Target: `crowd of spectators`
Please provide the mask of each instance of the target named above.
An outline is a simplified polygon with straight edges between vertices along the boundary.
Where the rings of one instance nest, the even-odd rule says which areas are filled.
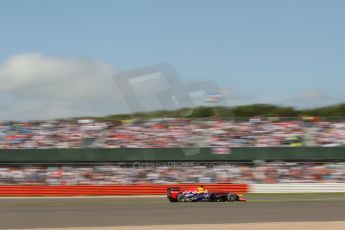
[[[315,122],[311,125],[301,121],[266,121],[258,119],[253,119],[245,121],[207,120],[173,119],[166,119],[139,121],[129,120],[121,122],[112,122],[106,121],[102,122],[91,120],[61,121],[51,121],[12,123],[0,123],[0,149],[13,149],[24,148],[28,149],[45,148],[146,148],[191,147],[239,147],[248,146],[259,147],[282,146],[302,146],[307,144],[306,140],[312,140],[309,144],[320,146],[345,146],[345,121],[339,122]]]
[[[130,167],[124,168],[117,165],[69,166],[0,166],[0,184],[47,185],[96,185],[119,184],[142,184],[147,183],[162,184],[185,183],[250,183],[289,183],[296,182],[300,183],[307,182],[343,182],[345,179],[345,163],[261,163],[259,164],[245,164],[207,165],[190,166],[186,167],[177,165],[173,166],[149,167]]]
[[[334,146],[345,146],[345,122],[320,122],[318,126],[316,128],[316,145],[323,146],[333,147]]]

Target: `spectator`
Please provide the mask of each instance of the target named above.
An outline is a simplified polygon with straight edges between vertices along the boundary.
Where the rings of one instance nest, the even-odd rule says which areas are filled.
[[[129,167],[123,168],[116,165],[82,166],[12,166],[0,166],[0,184],[29,184],[33,185],[37,184],[50,185],[76,185],[121,184],[142,184],[146,183],[161,184],[186,183],[199,183],[203,184],[208,183],[290,183],[295,182],[299,183],[326,182],[343,182],[345,179],[345,163],[263,163],[259,165],[247,164],[238,164],[232,163],[230,164],[209,166],[211,165],[197,165],[185,167],[180,165],[165,167]]]

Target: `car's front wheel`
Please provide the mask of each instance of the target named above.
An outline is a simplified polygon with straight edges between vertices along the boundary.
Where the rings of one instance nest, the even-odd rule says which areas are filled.
[[[229,193],[227,196],[227,201],[230,202],[235,202],[237,199],[237,195],[233,193]]]

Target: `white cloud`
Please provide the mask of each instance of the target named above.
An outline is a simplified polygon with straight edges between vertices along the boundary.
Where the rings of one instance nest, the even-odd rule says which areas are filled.
[[[112,77],[115,72],[110,65],[98,61],[87,59],[71,59],[46,56],[38,54],[23,54],[13,56],[0,65],[0,120],[19,120],[42,119],[59,118],[79,116],[97,116],[110,114],[127,112],[114,84]],[[253,94],[244,94],[228,89],[224,89],[225,98],[229,105],[238,105],[256,103],[271,103],[295,106],[300,107],[313,107],[336,103],[343,100],[344,96],[340,96],[335,97],[331,94],[322,90],[311,89],[305,90],[292,97],[280,99],[276,97],[272,97],[268,98]],[[161,89],[161,85],[149,83],[148,85],[140,83],[137,95],[144,103],[147,106],[152,104],[152,99],[144,95],[154,92],[153,87]]]
[[[297,95],[296,99],[300,100],[304,102],[316,102],[324,100],[329,98],[329,96],[323,90],[313,89],[309,89],[311,90],[306,90],[302,92],[298,95]]]
[[[277,101],[276,105],[277,104],[292,106],[299,108],[312,108],[317,107],[326,106],[343,102],[343,97],[341,97],[337,95],[333,95],[329,92],[324,90],[318,89],[306,89],[302,91],[301,91],[294,96],[288,98],[283,100]]]
[[[124,108],[119,97],[116,92],[113,83],[112,76],[114,72],[113,68],[109,65],[101,62],[87,59],[69,59],[44,56],[39,54],[25,54],[13,56],[9,59],[0,65],[0,119],[5,120],[58,118],[85,115],[99,115],[123,112]]]

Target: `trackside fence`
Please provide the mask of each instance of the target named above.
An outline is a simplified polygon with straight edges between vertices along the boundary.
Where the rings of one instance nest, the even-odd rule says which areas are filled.
[[[197,186],[197,184],[175,184],[163,185],[144,184],[140,185],[91,185],[63,186],[59,185],[55,186],[37,185],[17,185],[5,186],[7,185],[0,186],[0,196],[100,196],[123,195],[165,195],[168,187],[179,187],[183,190],[188,188]],[[206,184],[205,188],[211,191],[222,191],[226,192],[231,191],[241,193],[345,193],[345,183],[282,183],[278,184]]]
[[[89,185],[67,186],[37,186],[33,185],[17,186],[0,186],[0,196],[96,196],[119,195],[165,195],[168,187],[181,187],[181,189],[185,189],[197,186],[196,184],[180,184],[160,185],[144,184],[142,185]],[[211,191],[231,191],[241,193],[247,193],[249,189],[248,185],[244,184],[206,184],[205,188]]]
[[[254,193],[329,193],[333,192],[336,193],[336,192],[340,193],[344,192],[345,194],[345,183],[283,183],[277,184],[253,184],[249,185],[249,192]]]

